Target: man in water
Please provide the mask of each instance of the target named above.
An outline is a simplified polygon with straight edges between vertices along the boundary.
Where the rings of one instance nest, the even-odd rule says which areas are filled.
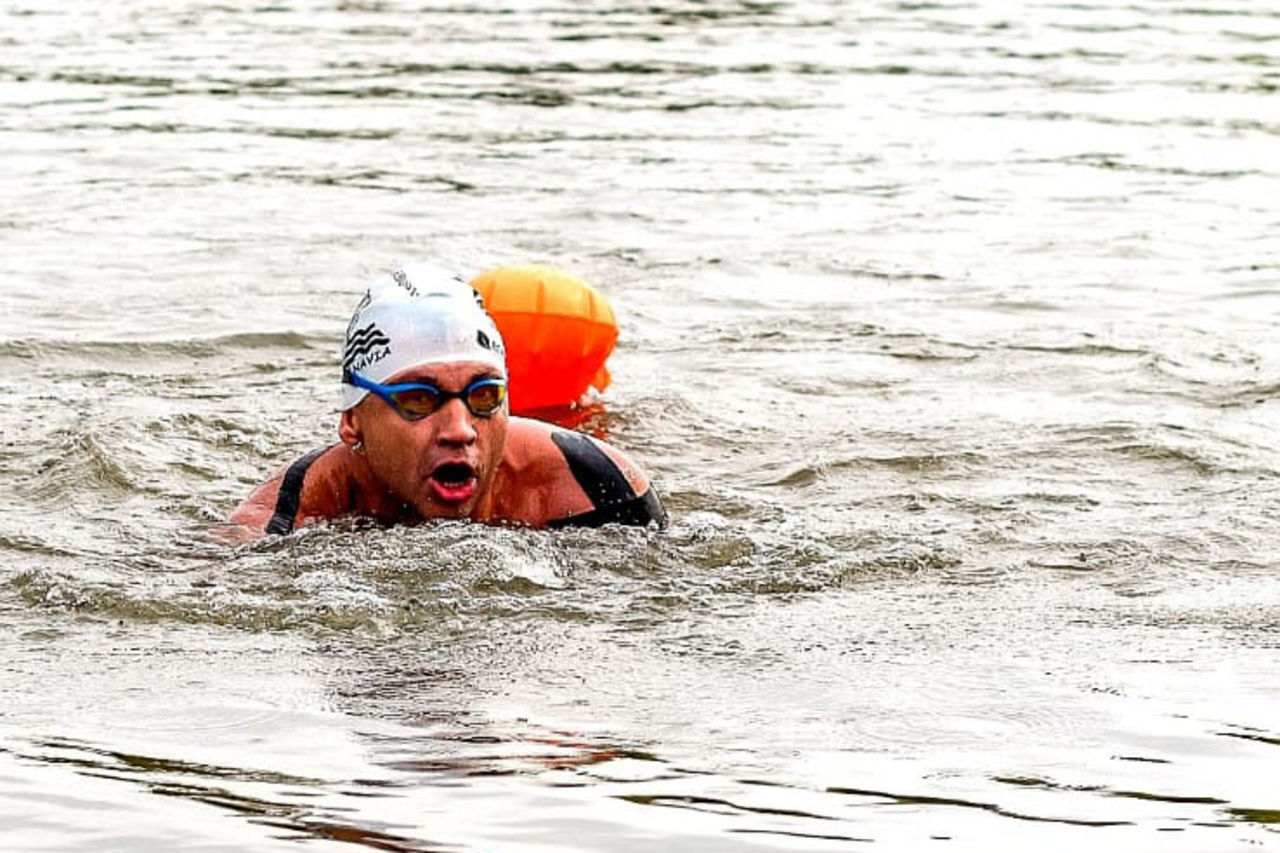
[[[365,292],[348,326],[343,353],[342,410],[338,431],[340,442],[305,455],[258,487],[237,509],[230,520],[255,533],[283,534],[307,524],[343,516],[364,516],[388,524],[443,518],[544,527],[666,523],[664,510],[645,473],[620,451],[585,435],[531,419],[509,416],[504,348],[500,334],[474,290],[462,280],[430,266],[408,266],[379,279]]]

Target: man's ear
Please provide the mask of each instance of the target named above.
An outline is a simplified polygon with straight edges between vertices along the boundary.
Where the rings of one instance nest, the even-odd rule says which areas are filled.
[[[362,432],[357,418],[351,408],[342,412],[338,431],[341,441],[345,444],[353,447],[362,441]]]

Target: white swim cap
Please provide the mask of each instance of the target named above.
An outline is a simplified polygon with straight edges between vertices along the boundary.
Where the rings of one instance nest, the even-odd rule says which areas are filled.
[[[403,370],[426,363],[473,361],[493,366],[506,375],[504,344],[493,321],[484,309],[479,295],[462,279],[440,267],[424,264],[402,266],[379,278],[367,289],[348,325],[343,351],[342,410],[351,409],[369,393],[348,383],[352,371],[380,384]]]

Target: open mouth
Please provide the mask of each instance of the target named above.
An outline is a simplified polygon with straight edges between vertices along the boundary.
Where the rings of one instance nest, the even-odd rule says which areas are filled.
[[[471,465],[464,462],[448,462],[437,467],[430,475],[429,486],[434,496],[439,500],[446,503],[460,503],[470,497],[476,488],[477,482],[475,470]]]

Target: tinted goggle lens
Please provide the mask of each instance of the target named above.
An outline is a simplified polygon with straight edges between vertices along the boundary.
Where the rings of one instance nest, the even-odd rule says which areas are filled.
[[[478,416],[489,416],[496,412],[505,401],[507,389],[505,381],[497,379],[486,379],[475,382],[460,392],[446,392],[425,385],[397,390],[388,395],[399,413],[407,419],[416,420],[427,417],[436,411],[444,402],[455,397],[461,398],[472,413]]]
[[[497,411],[506,399],[506,384],[499,381],[485,381],[468,387],[464,392],[464,401],[471,412],[477,415],[490,415]]]
[[[440,403],[440,394],[436,391],[426,388],[415,388],[415,389],[392,392],[389,396],[396,409],[403,417],[414,420],[424,418],[433,413]]]

